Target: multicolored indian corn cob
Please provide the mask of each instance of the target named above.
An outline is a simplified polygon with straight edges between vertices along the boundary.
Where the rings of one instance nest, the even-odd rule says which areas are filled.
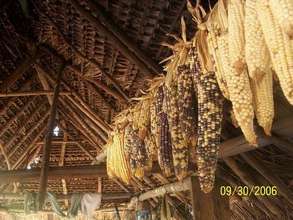
[[[180,127],[179,120],[179,116],[178,99],[180,98],[178,95],[178,79],[172,83],[169,87],[165,86],[164,89],[166,104],[168,120],[170,127],[171,136],[172,142],[172,147],[173,161],[175,173],[176,177],[180,180],[187,176],[188,172],[189,151],[187,143],[186,143],[182,132]]]
[[[133,175],[139,178],[141,178],[144,176],[144,172],[150,169],[150,161],[147,154],[145,145],[143,141],[139,138],[138,130],[133,128],[132,124],[130,122],[125,128],[125,142],[124,142],[126,154],[129,160],[132,174]]]
[[[154,98],[155,100],[155,111],[157,119],[156,140],[157,147],[158,151],[158,161],[161,169],[166,176],[171,176],[173,173],[173,163],[172,148],[172,144],[171,135],[169,129],[169,125],[167,115],[165,111],[164,113],[165,106],[163,109],[163,105],[165,105],[164,98],[164,93],[163,88],[164,87],[160,86],[155,94]]]
[[[194,75],[194,79],[196,87],[198,100],[198,117],[197,140],[196,154],[198,171],[199,180],[201,189],[205,192],[209,192],[213,189],[215,177],[220,140],[222,119],[223,119],[223,100],[224,100],[217,83],[216,77],[214,72],[208,72],[204,74],[199,70],[201,70],[196,49],[197,48],[193,47],[192,52],[193,65],[191,65],[191,70]]]
[[[178,110],[179,114],[178,116],[179,126],[185,142],[189,147],[195,148],[196,144],[196,131],[197,119],[194,89],[192,80],[192,76],[190,70],[189,65],[183,65],[178,67],[178,85],[177,89],[178,95],[177,99],[178,103]]]

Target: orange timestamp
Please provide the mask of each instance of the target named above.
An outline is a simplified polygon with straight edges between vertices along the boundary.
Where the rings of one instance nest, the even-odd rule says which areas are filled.
[[[220,195],[223,196],[231,196],[235,195],[242,196],[252,196],[250,195],[259,196],[277,196],[278,194],[278,190],[276,186],[250,186],[252,187],[246,186],[236,186],[222,185],[224,186],[220,186],[219,191]]]

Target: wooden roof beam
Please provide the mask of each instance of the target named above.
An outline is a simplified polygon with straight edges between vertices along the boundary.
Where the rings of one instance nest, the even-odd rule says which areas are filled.
[[[4,158],[7,166],[7,169],[10,170],[11,169],[11,165],[7,154],[5,149],[3,145],[0,143],[0,151]]]
[[[273,142],[271,138],[262,134],[258,132],[258,146],[256,147],[249,144],[246,140],[244,136],[240,136],[226,141],[220,144],[220,148],[219,157],[222,158],[228,157],[240,154],[245,152],[259,149],[259,148],[273,144]],[[274,122],[272,131],[277,134],[280,135],[289,136],[293,136],[293,117],[291,116],[292,117],[287,117],[279,120],[279,121]]]
[[[16,129],[20,132],[19,133],[18,135],[15,134],[9,141],[5,143],[5,147],[7,148],[13,143],[17,140],[17,144],[9,154],[9,158],[16,152],[18,147],[24,142],[26,141],[26,137],[27,139],[38,127],[41,123],[45,120],[49,113],[48,111],[44,114],[42,118],[32,125],[28,132],[26,132],[24,136],[20,137],[20,139],[18,140],[20,134],[30,120],[38,114],[39,114],[40,109],[41,109],[46,105],[43,103],[39,103],[41,104],[37,106],[24,122],[21,123],[20,127],[19,127]]]
[[[63,167],[52,167],[48,169],[48,178],[51,179],[72,178],[73,176],[76,177],[107,177],[107,172],[105,163],[100,165],[90,166],[85,166]],[[26,169],[20,170],[0,171],[0,184],[12,182],[24,182],[30,179],[35,179],[40,177],[41,169],[37,168],[32,169],[28,170]]]
[[[76,130],[85,137],[85,139],[89,141],[93,146],[97,146],[101,147],[98,143],[95,137],[92,137],[92,135],[88,133],[88,132],[83,126],[83,124],[80,124],[79,119],[76,119],[74,115],[70,112],[66,114],[64,111],[59,109],[59,111],[63,117],[66,122],[70,123],[75,129]]]
[[[91,142],[97,145],[98,144],[97,135],[94,134],[94,131],[92,127],[87,123],[85,121],[77,112],[75,108],[71,106],[72,104],[67,101],[63,100],[61,100],[63,106],[66,106],[66,110],[67,108],[69,110],[67,114],[70,115],[70,119],[69,117],[65,117],[67,118],[67,121],[73,121],[75,125],[79,126],[78,127],[78,130],[83,130],[82,134],[87,134],[84,136],[88,137]],[[101,140],[103,140],[102,137]],[[97,127],[96,129],[98,129]]]
[[[5,97],[14,97],[31,96],[36,96],[45,95],[50,97],[51,96],[54,94],[54,91],[46,90],[41,90],[37,91],[24,91],[18,92],[4,93],[0,93],[0,98]],[[61,90],[60,95],[70,95],[71,93],[72,92],[62,91]]]
[[[118,27],[101,7],[91,1],[88,1],[88,6],[92,12],[95,12],[95,15],[81,6],[77,0],[71,0],[72,4],[77,11],[89,21],[95,27],[104,34],[105,34],[107,38],[111,43],[117,49],[127,58],[133,63],[137,65],[140,70],[146,74],[152,76],[155,74],[160,74],[162,71],[161,67],[154,62],[150,57],[143,53],[141,49],[135,44],[133,40],[129,39]]]
[[[62,81],[63,85],[64,83],[65,88],[71,92],[74,97],[73,99],[71,96],[67,96],[79,109],[91,119],[101,128],[107,133],[111,130],[112,130],[111,126],[106,122],[105,122],[103,118],[96,113],[81,97],[63,78]],[[46,75],[46,76],[50,81],[55,82],[57,81],[49,74]]]

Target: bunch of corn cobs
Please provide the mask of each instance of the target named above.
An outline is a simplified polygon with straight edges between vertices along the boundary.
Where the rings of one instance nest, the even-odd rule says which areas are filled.
[[[166,76],[154,79],[150,86],[149,93],[131,108],[123,112],[116,124],[124,129],[119,129],[119,137],[124,139],[115,145],[123,168],[116,171],[112,167],[117,157],[110,155],[107,162],[112,176],[118,177],[129,182],[129,175],[141,178],[151,170],[152,162],[157,161],[166,176],[174,175],[180,180],[188,175],[190,162],[196,162],[197,172],[201,189],[205,192],[209,192],[213,189],[220,141],[224,97],[231,101],[233,114],[247,141],[252,144],[257,144],[257,138],[254,128],[254,116],[263,128],[266,134],[270,134],[274,116],[273,87],[273,73],[275,73],[286,98],[293,105],[293,2],[288,0],[219,0],[208,16],[198,4],[195,8],[188,2],[187,7],[196,22],[198,30],[191,41],[187,41],[185,32],[186,28],[182,19],[182,35],[175,45],[166,45],[173,50],[173,55],[168,58],[165,66]],[[125,155],[120,156],[122,148]],[[116,151],[112,148],[111,154]]]

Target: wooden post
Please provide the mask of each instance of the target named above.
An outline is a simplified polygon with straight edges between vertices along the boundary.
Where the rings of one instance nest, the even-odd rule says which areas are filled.
[[[197,178],[198,177],[193,176],[190,178],[191,186],[192,205],[193,215],[193,220],[212,220],[216,219],[214,203],[212,193],[208,193],[206,194],[201,191],[200,188]]]
[[[41,169],[40,179],[39,194],[39,204],[38,209],[41,210],[43,206],[47,189],[48,174],[49,166],[50,153],[51,149],[52,134],[53,126],[54,126],[57,109],[58,96],[59,96],[61,80],[65,64],[63,63],[62,63],[59,70],[58,71],[58,76],[57,83],[54,89],[53,103],[52,104],[50,111],[50,118],[49,118],[47,134],[45,140],[45,145],[43,149]]]

